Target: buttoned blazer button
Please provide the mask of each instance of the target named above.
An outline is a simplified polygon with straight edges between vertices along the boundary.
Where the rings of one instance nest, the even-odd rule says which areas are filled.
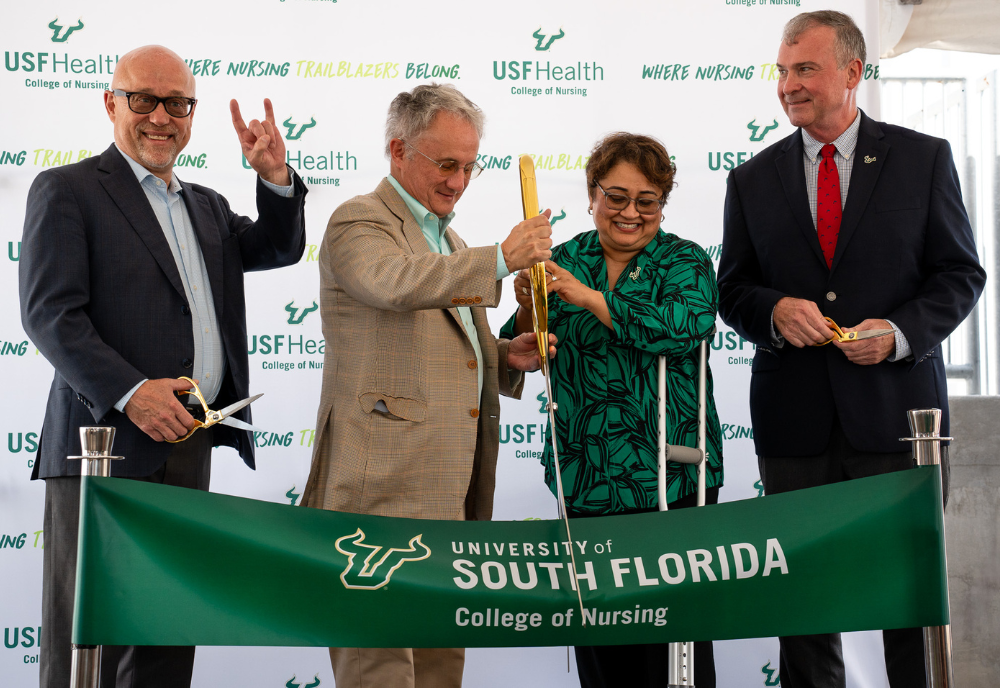
[[[826,294],[826,299],[831,302],[836,300],[837,296],[835,292],[831,291]]]
[[[185,306],[182,306],[181,311],[182,315],[186,315],[185,316],[190,314],[190,309],[187,305],[183,305]]]
[[[459,299],[458,298],[454,298],[451,300],[452,304],[457,304],[459,303]]]
[[[478,418],[479,414],[479,410],[476,408],[474,408],[470,410],[470,416],[474,418]]]
[[[469,360],[467,364],[470,369],[476,369],[477,367],[477,361],[473,359],[474,360]]]
[[[478,304],[481,303],[482,299],[480,296],[476,296],[474,299],[474,303]]]
[[[182,360],[181,364],[184,369],[189,369],[193,367],[193,361],[190,359],[186,358]]]

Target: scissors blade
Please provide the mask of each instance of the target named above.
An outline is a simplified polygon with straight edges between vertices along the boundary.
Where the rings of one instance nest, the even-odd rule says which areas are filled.
[[[892,334],[894,334],[894,330],[890,329],[880,329],[878,330],[868,330],[856,332],[855,340],[860,340],[864,339],[880,337]]]
[[[223,419],[227,418],[237,411],[247,406],[262,396],[264,395],[262,393],[234,403],[226,407],[218,412]]]
[[[223,419],[220,423],[234,428],[255,432],[266,432],[262,429],[235,418],[228,417]]]

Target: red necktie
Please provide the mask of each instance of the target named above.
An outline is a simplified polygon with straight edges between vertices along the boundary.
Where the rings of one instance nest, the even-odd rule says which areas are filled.
[[[832,144],[825,144],[821,150],[822,161],[819,166],[817,193],[817,227],[818,237],[828,268],[832,268],[832,262],[834,255],[841,222],[842,213],[839,174],[834,158],[836,147]]]

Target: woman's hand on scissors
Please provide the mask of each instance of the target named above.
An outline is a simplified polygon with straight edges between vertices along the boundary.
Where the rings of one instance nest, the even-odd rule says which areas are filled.
[[[187,411],[175,393],[191,389],[191,384],[184,380],[170,378],[164,379],[148,380],[141,385],[126,404],[124,410],[129,419],[146,434],[156,441],[175,440],[186,435],[194,425],[194,419]]]

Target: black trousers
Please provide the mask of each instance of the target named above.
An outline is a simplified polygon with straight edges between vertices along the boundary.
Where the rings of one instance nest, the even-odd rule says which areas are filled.
[[[579,646],[574,649],[582,688],[613,688],[617,687],[642,688],[666,688],[668,679],[668,644],[652,644],[599,646]],[[694,681],[696,688],[716,688],[716,680],[713,641],[694,642]],[[697,506],[697,494],[692,494],[668,504],[668,510],[693,507]],[[706,489],[706,504],[718,504],[719,487]],[[594,515],[568,511],[569,518],[584,518]],[[623,513],[645,513],[656,509],[642,509]]]
[[[70,684],[71,662],[71,635],[75,588],[80,495],[80,477],[47,477],[43,526],[45,538],[43,560],[42,633],[45,641],[40,643],[40,688],[68,688]],[[104,646],[102,650],[100,688],[184,688],[191,685],[195,647],[151,646]],[[211,462],[212,434],[210,429],[197,431],[191,438],[175,445],[166,463],[152,475],[139,480],[208,491]]]
[[[909,469],[914,466],[911,449],[895,453],[872,453],[855,450],[848,441],[839,422],[835,420],[829,445],[822,454],[804,457],[759,457],[758,462],[765,493],[769,495]],[[840,633],[779,638],[780,648],[780,679],[782,688],[845,688],[846,678]],[[925,677],[922,628],[883,630],[883,641],[887,673],[891,688],[924,688],[926,681]],[[943,497],[947,505],[949,471],[945,447],[942,465]]]

